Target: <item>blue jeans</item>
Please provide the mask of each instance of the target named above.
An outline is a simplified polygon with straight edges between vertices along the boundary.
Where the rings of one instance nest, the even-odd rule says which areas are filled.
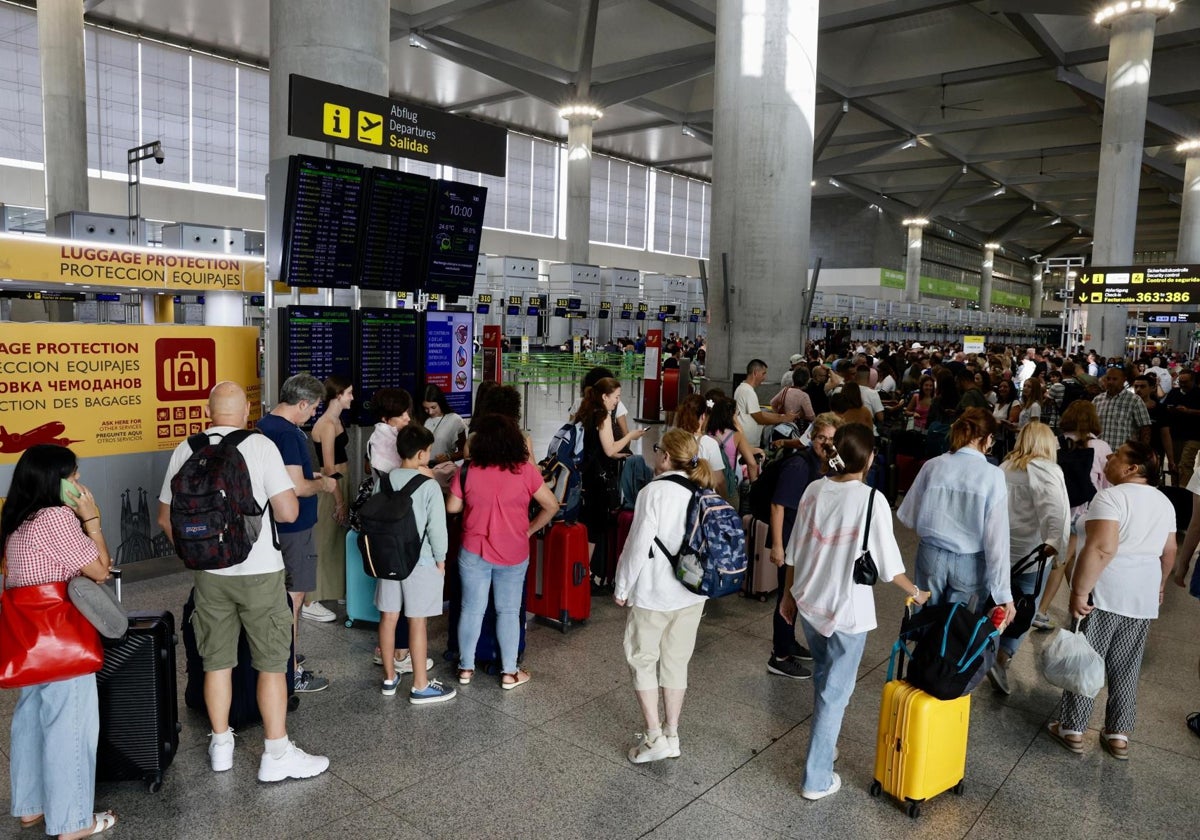
[[[458,641],[460,654],[459,669],[474,670],[474,658],[488,601],[489,587],[493,593],[497,616],[496,635],[501,652],[502,672],[508,674],[516,673],[520,634],[519,615],[527,568],[529,564],[527,559],[516,565],[504,566],[492,563],[462,548],[458,560],[462,592],[462,603],[458,629]]]
[[[914,583],[921,589],[931,591],[930,605],[951,602],[963,603],[976,610],[982,609],[989,595],[985,560],[983,552],[963,554],[934,547],[923,540],[918,544]]]
[[[798,616],[813,658],[814,711],[802,789],[812,792],[826,791],[831,787],[835,750],[845,710],[857,682],[857,670],[864,651],[867,633],[852,634],[836,632],[828,638],[817,632],[802,616]]]
[[[93,824],[96,753],[99,729],[98,701],[95,674],[23,688],[13,714],[11,729],[10,763],[12,815],[24,818],[44,813],[46,833],[52,836],[79,831]]]
[[[1014,599],[1020,594],[1031,594],[1036,590],[1040,592],[1044,590],[1045,578],[1049,575],[1051,563],[1047,563],[1044,568],[1042,579],[1039,585],[1037,571],[1031,571],[1012,577]],[[1010,657],[1016,653],[1024,637],[1024,635],[1015,639],[1006,638],[1002,636],[999,641],[999,645]]]

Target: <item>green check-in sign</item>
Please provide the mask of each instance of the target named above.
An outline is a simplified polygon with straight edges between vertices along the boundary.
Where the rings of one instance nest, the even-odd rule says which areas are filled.
[[[507,132],[502,128],[446,113],[435,109],[292,74],[290,78],[289,113],[289,134],[293,136],[409,158],[502,177],[506,174]]]

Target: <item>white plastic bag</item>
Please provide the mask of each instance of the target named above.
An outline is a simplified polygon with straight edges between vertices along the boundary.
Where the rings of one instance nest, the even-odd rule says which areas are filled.
[[[1083,632],[1074,632],[1062,627],[1044,651],[1042,659],[1043,673],[1048,682],[1069,692],[1094,699],[1105,683],[1105,664],[1103,659],[1092,647]]]

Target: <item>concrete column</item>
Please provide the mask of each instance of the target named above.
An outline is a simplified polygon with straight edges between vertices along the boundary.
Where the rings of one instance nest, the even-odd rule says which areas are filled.
[[[1176,261],[1180,263],[1200,263],[1200,143],[1195,143],[1188,151],[1188,156],[1186,161]]]
[[[1039,263],[1032,278],[1030,297],[1030,318],[1037,319],[1042,317],[1043,299],[1044,294],[1043,271],[1042,267]]]
[[[84,9],[81,0],[40,0],[37,4],[38,36],[42,91],[47,228],[52,228],[55,215],[72,210],[89,211],[87,164],[87,124],[84,55]]]
[[[389,95],[390,23],[390,0],[356,0],[350,3],[332,3],[321,0],[270,0],[270,35],[269,154],[271,175],[268,193],[266,227],[268,240],[266,252],[273,261],[268,267],[267,283],[278,277],[281,230],[286,188],[287,156],[294,154],[307,154],[384,167],[390,165],[385,155],[288,136],[289,76],[293,73],[379,95]],[[269,406],[278,394],[276,342],[269,332],[278,323],[275,311],[268,311],[268,358],[264,366],[263,399]],[[363,292],[363,304],[383,306],[384,292]],[[274,297],[272,303],[287,303],[288,297]]]
[[[244,325],[243,306],[243,297],[240,292],[218,291],[209,291],[205,293],[204,314],[204,325],[209,326],[240,326]]]
[[[590,264],[590,225],[592,161],[592,138],[594,119],[586,115],[571,115],[568,120],[567,208],[566,219],[567,247],[567,262],[574,264]]]
[[[1151,12],[1132,12],[1112,19],[1107,68],[1106,92],[1099,168],[1092,264],[1099,266],[1123,266],[1132,263],[1151,64],[1157,16]],[[1094,304],[1087,306],[1087,331],[1093,337],[1086,343],[1105,356],[1125,355],[1126,305]]]
[[[807,327],[801,318],[809,255],[818,21],[818,3],[767,3],[758,0],[722,0],[717,5],[714,116],[712,220],[710,242],[710,327],[708,331],[707,374],[725,384],[754,357],[768,361],[775,379],[790,354],[802,350]]]
[[[904,299],[905,303],[919,303],[920,293],[920,278],[924,225],[914,223],[907,225],[908,238],[907,243]]]
[[[990,243],[983,246],[980,285],[980,310],[986,317],[991,313],[992,307],[993,275],[995,249]]]

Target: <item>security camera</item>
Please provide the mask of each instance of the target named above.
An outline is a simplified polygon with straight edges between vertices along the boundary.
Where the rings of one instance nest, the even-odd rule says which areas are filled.
[[[162,165],[165,160],[165,154],[160,142],[154,144],[153,151],[153,156],[156,163]]]

